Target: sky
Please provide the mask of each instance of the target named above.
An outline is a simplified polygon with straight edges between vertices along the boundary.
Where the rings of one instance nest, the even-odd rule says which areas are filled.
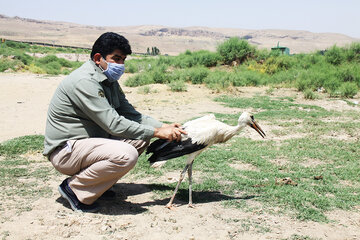
[[[319,33],[331,32],[343,34],[360,39],[360,0],[236,0],[126,0],[108,0],[104,1],[94,0],[11,0],[0,0],[0,14],[12,17],[16,16],[41,20],[61,21],[82,24],[100,26],[123,26],[146,25],[160,25],[170,27],[180,27],[197,26],[227,28],[252,29],[256,30],[267,29],[302,30]]]

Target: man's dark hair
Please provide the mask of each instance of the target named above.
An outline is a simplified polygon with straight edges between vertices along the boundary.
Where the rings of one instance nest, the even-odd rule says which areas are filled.
[[[96,53],[100,53],[103,58],[104,56],[104,58],[109,54],[110,54],[117,49],[121,51],[123,53],[121,54],[129,55],[132,53],[131,48],[127,39],[124,37],[116,33],[112,32],[107,32],[103,34],[95,41],[95,42],[92,48],[91,56],[91,60]]]

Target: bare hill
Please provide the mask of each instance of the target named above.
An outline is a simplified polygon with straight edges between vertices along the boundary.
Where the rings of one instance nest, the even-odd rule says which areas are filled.
[[[259,48],[270,48],[274,46],[279,42],[281,46],[286,46],[290,48],[291,53],[309,52],[317,50],[323,50],[335,44],[339,46],[343,46],[352,42],[360,41],[360,39],[350,37],[342,34],[332,33],[315,33],[307,31],[283,30],[268,29],[260,30],[237,29],[225,28],[193,27],[178,28],[163,26],[153,26],[149,25],[135,26],[104,27],[83,25],[65,22],[45,21],[16,17],[8,17],[4,15],[0,15],[0,37],[8,39],[49,43],[63,45],[86,47],[91,47],[93,43],[99,35],[107,31],[113,31],[121,34],[128,38],[132,46],[134,52],[146,52],[146,48],[155,46],[160,49],[162,54],[176,55],[187,50],[193,51],[203,49],[214,51],[218,44],[231,37],[236,36],[247,39],[251,44],[255,45]]]

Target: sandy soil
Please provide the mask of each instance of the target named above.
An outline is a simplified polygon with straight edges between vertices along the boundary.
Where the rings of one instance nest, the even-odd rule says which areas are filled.
[[[5,239],[168,239],[289,239],[296,234],[302,236],[308,236],[314,239],[360,239],[360,209],[350,212],[337,210],[327,214],[332,221],[328,223],[304,222],[295,220],[286,216],[269,215],[258,208],[251,212],[223,207],[221,201],[199,202],[194,209],[188,208],[186,204],[178,201],[181,205],[174,210],[169,210],[164,207],[168,200],[154,200],[149,184],[174,181],[178,178],[179,172],[170,172],[158,179],[133,179],[127,176],[116,183],[117,201],[101,202],[105,207],[98,214],[80,214],[72,211],[57,192],[57,186],[63,180],[63,176],[55,176],[48,182],[53,190],[49,198],[41,198],[34,202],[32,210],[18,213],[14,210],[5,210],[0,223],[0,236]],[[28,134],[44,134],[47,107],[52,95],[63,76],[51,77],[28,74],[0,74],[0,141]],[[151,94],[142,94],[139,88],[123,88],[129,99],[138,110],[164,121],[179,122],[210,112],[234,113],[244,109],[230,109],[212,101],[217,94],[201,86],[188,86],[188,91],[183,93],[172,93],[164,85],[151,85]],[[329,109],[360,109],[357,107],[352,107],[341,100],[329,101],[322,99],[310,102]],[[274,95],[295,97],[299,103],[307,103],[298,92],[290,89],[274,90]],[[242,88],[234,94],[242,96],[252,96],[265,93],[266,88]],[[48,166],[48,162],[39,154],[30,157],[37,159],[39,163]],[[264,132],[270,132],[271,126],[263,123]],[[227,197],[213,192],[205,194],[218,195],[218,200]],[[256,206],[256,202],[248,199],[247,204]],[[195,181],[201,177],[194,173]],[[270,140],[276,137],[269,135]],[[360,101],[358,96],[354,101]],[[247,166],[235,166],[246,168]]]

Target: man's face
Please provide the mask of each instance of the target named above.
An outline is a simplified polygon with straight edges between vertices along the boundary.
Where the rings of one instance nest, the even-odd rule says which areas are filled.
[[[127,56],[128,55],[121,54],[123,53],[119,50],[116,50],[110,54],[108,54],[105,58],[106,62],[103,60],[101,57],[100,62],[101,67],[105,70],[107,69],[107,62],[115,63],[120,64],[124,64],[125,60]]]

